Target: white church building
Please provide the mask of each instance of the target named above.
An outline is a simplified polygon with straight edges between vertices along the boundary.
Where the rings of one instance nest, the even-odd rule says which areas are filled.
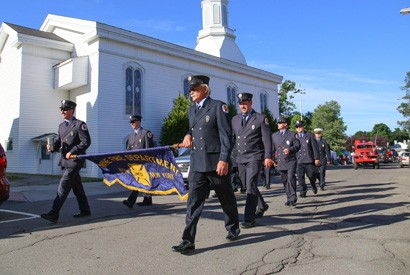
[[[274,116],[278,116],[278,89],[284,77],[269,72],[248,66],[244,57],[236,43],[234,32],[228,25],[228,0],[201,0],[203,28],[198,34],[196,49],[191,49],[98,22],[49,14],[39,30],[4,22],[0,29],[0,142],[6,150],[8,161],[8,172],[36,174],[61,174],[61,169],[57,166],[60,155],[47,153],[45,147],[47,137],[56,133],[62,118],[59,108],[61,99],[69,99],[77,103],[75,116],[87,123],[91,135],[92,143],[86,153],[93,154],[124,150],[126,140],[130,131],[129,116],[139,112],[143,118],[142,126],[151,130],[158,141],[163,121],[173,106],[173,100],[180,94],[188,94],[187,79],[190,75],[203,74],[210,76],[211,97],[230,103],[235,103],[237,92],[253,92],[253,108],[259,112],[265,108],[270,109]],[[99,168],[88,161],[81,174],[88,177],[102,177]]]

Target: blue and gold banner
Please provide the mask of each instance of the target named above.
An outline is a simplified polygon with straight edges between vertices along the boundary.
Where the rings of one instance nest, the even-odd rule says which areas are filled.
[[[183,181],[183,177],[177,165],[173,154],[169,146],[164,146],[138,150],[133,150],[109,153],[89,155],[78,155],[77,158],[85,158],[97,164],[102,170],[104,178],[104,183],[110,186],[117,182],[125,187],[125,188],[151,194],[165,195],[173,193],[177,193],[181,200],[186,199],[188,195]]]

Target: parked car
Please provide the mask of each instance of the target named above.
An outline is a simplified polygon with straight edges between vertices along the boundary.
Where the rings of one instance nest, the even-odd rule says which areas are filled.
[[[192,149],[190,148],[181,148],[179,151],[179,153],[178,157],[175,158],[177,164],[183,176],[184,181],[187,185],[188,180],[188,176],[190,168],[190,157]]]
[[[1,204],[7,200],[8,200],[10,191],[10,186],[6,176],[7,159],[6,156],[5,151],[1,144],[0,145],[0,204]]]
[[[409,163],[410,156],[410,152],[403,152],[399,155],[399,159],[400,167],[403,168],[405,166],[410,166]]]

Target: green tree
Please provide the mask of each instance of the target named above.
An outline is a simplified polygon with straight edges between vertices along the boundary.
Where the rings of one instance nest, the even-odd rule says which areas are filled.
[[[160,136],[160,144],[164,146],[173,144],[181,142],[183,138],[188,131],[189,125],[188,116],[187,112],[190,105],[191,104],[189,98],[180,94],[173,102],[174,105],[170,112],[169,111],[168,117],[164,118]]]
[[[344,132],[346,131],[347,127],[344,122],[342,117],[340,116],[340,112],[341,108],[338,102],[333,100],[326,102],[322,105],[318,105],[318,106],[314,111],[312,117],[312,128],[321,128],[324,130],[323,135],[329,144],[332,150],[335,151],[344,150],[346,140]]]
[[[296,106],[293,102],[289,101],[295,97],[293,95],[296,91],[295,86],[296,88],[296,86],[295,82],[289,80],[285,80],[281,85],[281,87],[278,93],[279,101],[279,114],[288,118],[290,118],[295,110],[296,110]]]
[[[410,70],[406,75],[405,80],[405,84],[401,89],[405,91],[405,95],[406,96],[402,97],[403,102],[399,105],[397,109],[404,117],[409,119],[402,121],[398,121],[399,126],[400,126],[408,133],[410,133]]]
[[[235,104],[231,103],[228,106],[228,113],[230,114],[231,118],[238,114],[237,108]]]
[[[312,117],[313,113],[312,112],[308,112],[302,116],[302,121],[304,122],[305,128],[306,131],[313,132],[312,123]],[[300,112],[294,112],[292,116],[289,119],[289,129],[293,131],[296,131],[295,125],[296,121],[300,121],[301,119],[301,117]]]
[[[380,146],[386,147],[388,145],[388,141],[391,134],[391,130],[390,129],[387,125],[383,123],[378,123],[380,124],[375,124],[370,134],[370,137],[373,142],[374,140],[375,145]]]
[[[390,141],[390,145],[393,145],[394,143],[394,141],[401,142],[405,140],[409,140],[410,138],[409,133],[406,131],[399,128],[395,128],[395,129],[391,134],[389,140]]]
[[[277,122],[276,124],[276,119],[273,118],[273,116],[272,112],[268,109],[265,108],[262,112],[262,114],[263,114],[267,117],[269,125],[270,131],[272,133],[278,131]]]

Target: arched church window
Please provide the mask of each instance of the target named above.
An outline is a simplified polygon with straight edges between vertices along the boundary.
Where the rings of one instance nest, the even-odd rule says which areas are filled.
[[[228,105],[233,104],[235,106],[237,106],[236,101],[236,97],[237,91],[236,87],[232,86],[228,86],[227,91],[227,103]]]
[[[142,72],[139,68],[127,67],[125,74],[126,79],[125,84],[125,115],[141,114],[141,110],[142,88]]]
[[[262,92],[260,95],[260,100],[261,112],[262,112],[266,109],[268,109],[267,101],[268,103],[268,101],[266,92]]]

